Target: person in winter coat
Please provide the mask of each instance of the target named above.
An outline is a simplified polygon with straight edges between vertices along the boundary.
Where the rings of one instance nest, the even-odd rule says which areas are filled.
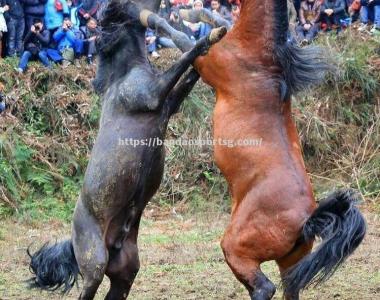
[[[97,53],[96,44],[96,40],[100,35],[100,30],[97,25],[97,21],[93,18],[90,18],[87,23],[87,25],[80,28],[80,29],[83,33],[84,38],[83,41],[83,49],[87,59],[87,63],[91,65],[93,64],[93,59],[94,57]]]
[[[212,0],[211,3],[211,9],[214,14],[218,14],[219,15],[223,18],[231,23],[232,23],[232,17],[230,11],[225,6],[221,5],[220,0]]]
[[[9,10],[9,6],[6,4],[5,0],[0,0],[0,59],[1,59],[3,52],[3,35],[6,31],[7,33],[7,26],[4,14]]]
[[[361,0],[361,4],[360,15],[361,24],[358,30],[361,31],[367,29],[367,25],[370,19],[372,21],[374,25],[370,32],[376,34],[380,34],[380,0]]]
[[[82,48],[82,44],[78,38],[78,34],[79,30],[75,29],[72,25],[70,18],[65,18],[61,27],[53,33],[53,38],[57,45],[57,48],[62,57],[62,65],[65,67],[75,62],[74,60],[76,60],[81,52]]]
[[[67,4],[69,9],[69,16],[72,23],[73,27],[78,28],[80,27],[80,22],[78,10],[81,6],[82,5],[77,2],[79,1],[67,0]]]
[[[22,0],[24,6],[25,22],[25,28],[30,29],[35,19],[44,19],[45,11],[45,5],[47,1],[48,0]]]
[[[47,0],[45,7],[45,25],[48,30],[53,34],[55,30],[57,30],[63,23],[64,17],[69,15],[69,11],[68,6],[66,0]]]
[[[302,2],[300,7],[299,14],[299,24],[296,29],[297,35],[298,40],[302,43],[310,43],[317,35],[320,28],[320,23],[319,23],[322,5],[320,0],[307,0]]]
[[[345,7],[346,5],[345,0],[324,0],[323,4],[321,8],[321,22],[325,23],[327,26],[326,30],[331,30],[333,27],[337,29],[337,31],[340,31],[341,27],[340,19],[341,20],[342,20],[346,18]]]
[[[7,18],[6,16],[8,34],[7,37],[7,51],[9,56],[14,56],[20,54],[22,50],[24,30],[25,28],[24,11],[22,3],[20,0],[6,0],[6,4],[9,6],[9,10],[7,12]]]
[[[50,68],[50,63],[47,54],[46,50],[49,44],[50,40],[50,34],[49,30],[45,29],[43,23],[42,19],[35,19],[33,23],[24,40],[24,48],[25,50],[22,55],[17,69],[18,73],[23,73],[26,69],[30,59],[39,59],[45,67]]]
[[[88,20],[91,18],[97,19],[97,14],[101,4],[99,0],[82,0],[81,5],[78,9],[78,13],[80,21],[80,26],[86,26]]]

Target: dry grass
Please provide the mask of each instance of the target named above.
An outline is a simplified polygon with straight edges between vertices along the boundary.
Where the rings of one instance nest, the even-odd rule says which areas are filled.
[[[164,213],[153,207],[149,207],[140,229],[139,246],[142,267],[133,286],[130,299],[248,299],[246,291],[234,277],[224,261],[219,244],[219,240],[228,221],[228,215],[223,214],[191,215],[179,215],[168,211]],[[59,294],[28,290],[24,281],[30,277],[28,269],[28,259],[25,252],[27,246],[32,242],[34,248],[46,241],[58,239],[69,235],[70,226],[64,223],[56,222],[26,224],[9,220],[1,222],[0,239],[0,299],[4,300],[77,299],[80,290],[75,289],[63,299]],[[379,255],[380,231],[380,220],[372,213],[366,212],[369,229],[368,235],[358,250],[336,274],[323,286],[310,289],[303,293],[302,299],[374,300],[380,297],[380,259]],[[262,269],[278,286],[279,281],[278,270],[274,263],[266,263]],[[107,278],[102,285],[96,299],[103,299],[107,291],[109,283]],[[280,300],[281,291],[277,291],[275,299]]]

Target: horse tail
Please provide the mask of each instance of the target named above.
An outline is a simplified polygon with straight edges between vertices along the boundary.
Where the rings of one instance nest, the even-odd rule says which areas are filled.
[[[296,265],[287,270],[283,278],[284,294],[296,294],[301,290],[313,284],[317,285],[328,279],[353,251],[357,248],[364,238],[366,231],[366,222],[356,205],[357,199],[355,192],[351,190],[339,190],[329,195],[326,199],[321,201],[318,207],[304,225],[301,240],[308,242],[317,237],[322,239],[321,244],[312,252],[299,261]]]
[[[274,59],[281,68],[282,72],[280,80],[281,96],[283,100],[289,99],[291,95],[304,90],[312,86],[320,84],[326,76],[326,74],[335,70],[327,59],[326,51],[322,47],[314,46],[300,47],[292,36],[289,31],[288,17],[287,0],[275,0],[275,38]]]
[[[78,278],[78,274],[80,274],[78,264],[75,258],[74,252],[71,240],[66,240],[53,245],[45,244],[37,251],[31,255],[29,248],[28,248],[27,252],[31,260],[30,265],[30,270],[35,276],[32,280],[31,287],[36,287],[48,290],[55,290],[61,287],[66,294],[74,285]]]

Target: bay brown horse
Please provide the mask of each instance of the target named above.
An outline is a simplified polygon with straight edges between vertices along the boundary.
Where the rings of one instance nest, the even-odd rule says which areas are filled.
[[[107,5],[101,22],[102,33],[97,45],[99,50],[99,64],[94,85],[102,100],[102,112],[99,130],[86,171],[82,188],[74,213],[71,239],[52,245],[45,245],[31,256],[30,268],[35,275],[32,282],[38,287],[53,290],[62,286],[66,292],[73,286],[80,272],[84,281],[80,299],[93,299],[105,274],[110,278],[111,285],[106,300],[118,300],[127,298],[139,267],[137,240],[140,221],[143,210],[160,185],[164,166],[164,149],[162,141],[165,137],[168,122],[199,78],[197,72],[191,70],[180,79],[198,56],[203,54],[227,32],[223,27],[213,31],[194,45],[186,35],[173,29],[162,19],[152,12],[158,10],[160,0],[142,0],[137,2],[126,0],[112,0]],[[169,35],[178,47],[186,51],[176,63],[164,72],[159,72],[148,62],[145,41],[145,27],[159,29]]]
[[[214,140],[238,141],[260,139],[260,146],[249,147],[245,146],[227,147],[216,144],[214,150],[216,163],[227,180],[232,198],[232,208],[231,219],[221,243],[226,261],[238,280],[243,283],[253,300],[271,299],[275,292],[275,286],[259,268],[264,261],[276,260],[280,270],[286,299],[298,299],[300,291],[313,282],[319,283],[328,278],[344,260],[361,242],[365,234],[366,225],[363,217],[355,205],[356,199],[354,192],[341,190],[334,192],[317,206],[314,198],[310,181],[306,172],[296,127],[291,115],[291,95],[321,80],[330,67],[323,61],[323,53],[317,47],[300,48],[288,39],[287,0],[243,0],[240,17],[230,32],[203,57],[197,58],[195,65],[203,80],[216,89],[216,104],[213,116]],[[194,22],[202,20],[215,25],[218,21],[210,22],[209,15],[195,11],[181,10],[181,17]],[[312,253],[311,251],[315,237],[320,237],[323,241]]]

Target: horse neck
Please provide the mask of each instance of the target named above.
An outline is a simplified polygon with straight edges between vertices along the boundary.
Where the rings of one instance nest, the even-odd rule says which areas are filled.
[[[288,26],[287,0],[243,0],[240,16],[234,27],[232,36],[239,42],[241,48],[249,49],[254,56],[260,56],[269,60],[273,60],[271,57],[276,46],[284,44],[287,38]]]
[[[95,90],[100,93],[104,93],[108,88],[111,85],[117,80],[124,77],[135,65],[149,65],[146,53],[145,38],[145,30],[141,30],[141,32],[131,32],[123,37],[118,43],[114,45],[112,50],[109,52],[100,52],[100,59],[97,71],[96,79],[94,81]]]

